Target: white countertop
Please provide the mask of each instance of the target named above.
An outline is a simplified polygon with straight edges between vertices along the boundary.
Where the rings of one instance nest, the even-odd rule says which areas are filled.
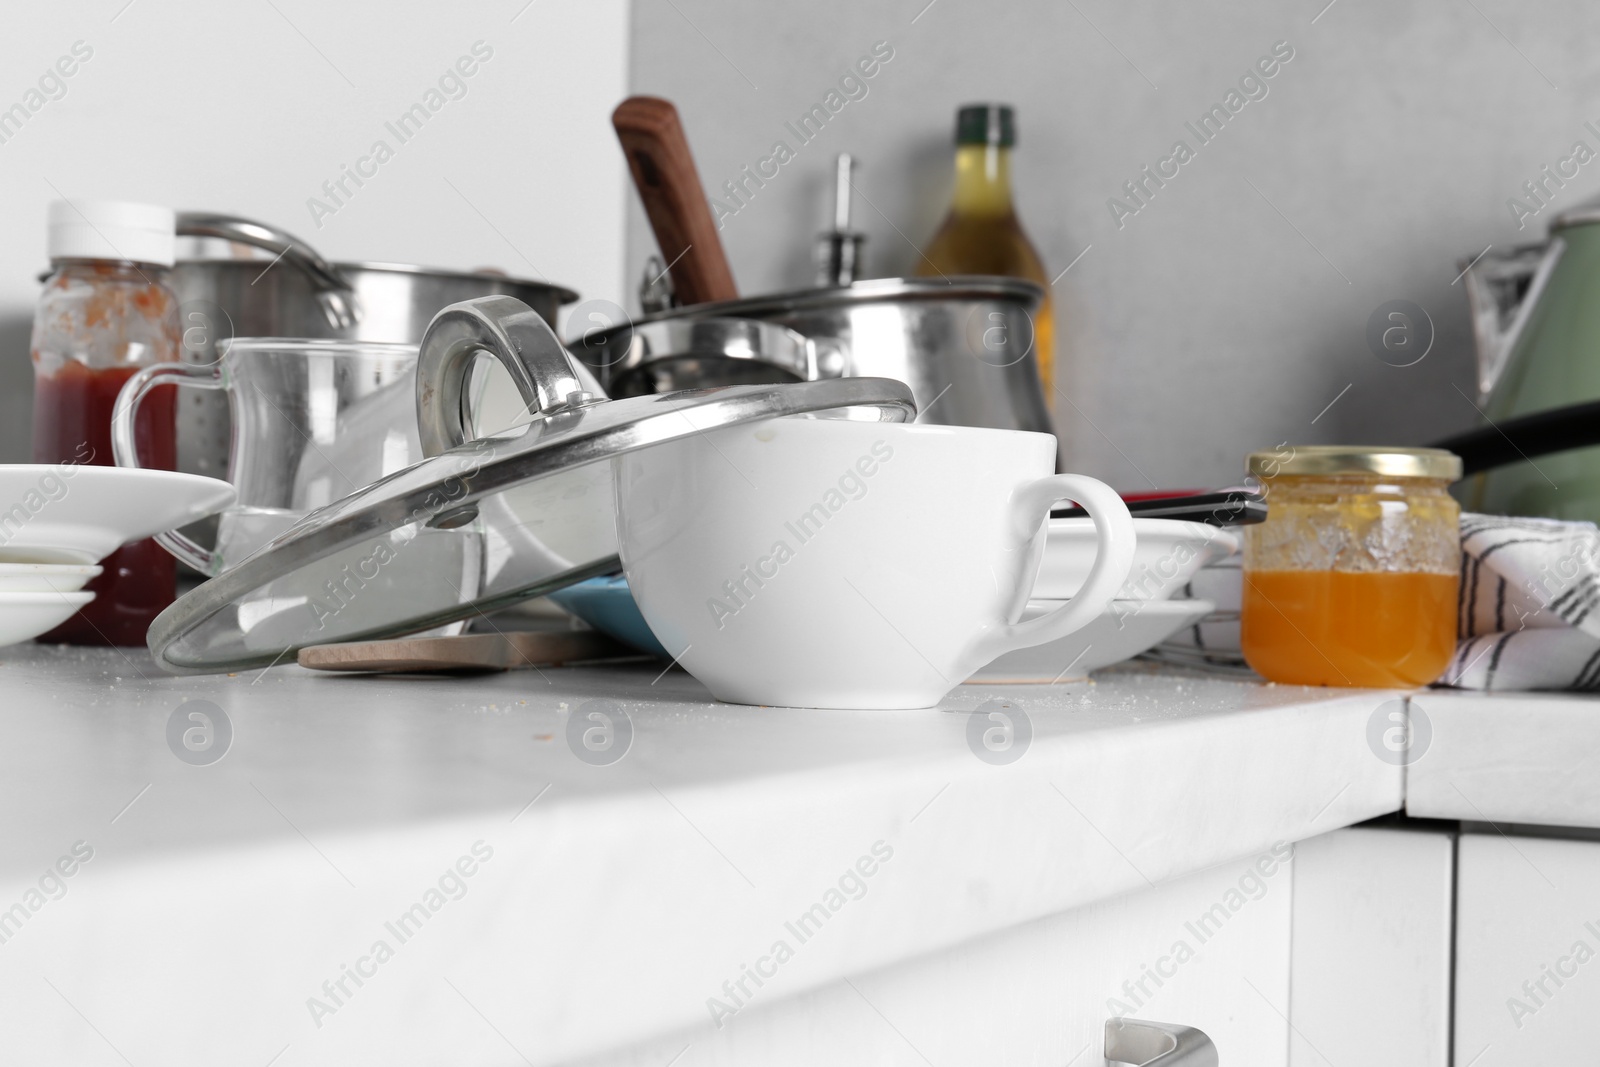
[[[24,646],[0,652],[1,792],[0,911],[22,901],[49,866],[84,841],[94,854],[0,946],[0,993],[9,1050],[98,1062],[163,1063],[280,1063],[558,1062],[665,1033],[710,1028],[707,1001],[781,939],[797,946],[750,1002],[759,1004],[974,937],[1399,809],[1403,772],[1368,748],[1368,718],[1396,693],[1291,689],[1134,669],[1103,672],[1094,684],[957,688],[936,712],[849,712],[719,706],[685,673],[640,666],[407,679],[317,675],[291,666],[239,677],[166,678],[143,655]],[[209,767],[180,762],[165,740],[168,716],[187,700],[213,701],[233,723],[231,750]],[[972,753],[966,712],[1003,697],[1022,707],[1035,733],[1021,759],[995,767]],[[584,763],[566,743],[568,718],[615,700],[632,720],[632,747],[611,765]],[[372,974],[336,1003],[321,989],[383,940],[394,957],[360,964]],[[803,942],[785,927],[817,903],[839,905]],[[438,905],[403,941],[388,926],[415,903]],[[472,876],[445,879],[452,898],[427,893],[462,856]],[[337,1008],[314,1023],[308,997]]]
[[[1412,703],[1427,715],[1431,735],[1427,747],[1407,770],[1406,811],[1412,816],[1510,824],[1529,824],[1600,829],[1600,697],[1568,693],[1485,693],[1436,690],[1417,694]]]

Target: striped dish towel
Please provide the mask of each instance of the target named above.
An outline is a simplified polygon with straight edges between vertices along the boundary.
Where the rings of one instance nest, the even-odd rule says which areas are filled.
[[[1591,522],[1462,514],[1461,519],[1462,568],[1458,610],[1458,651],[1437,684],[1481,690],[1600,690],[1600,530]]]

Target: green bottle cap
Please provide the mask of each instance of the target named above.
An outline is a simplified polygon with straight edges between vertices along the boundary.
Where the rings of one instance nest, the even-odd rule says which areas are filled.
[[[1011,106],[990,104],[965,105],[958,110],[956,129],[956,145],[997,145],[1003,147],[1012,147],[1016,141],[1014,111]]]

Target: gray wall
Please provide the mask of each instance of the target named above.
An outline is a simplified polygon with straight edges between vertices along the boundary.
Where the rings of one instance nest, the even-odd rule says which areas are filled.
[[[1243,0],[1133,5],[1103,0],[939,0],[760,2],[634,0],[630,87],[676,101],[709,189],[766,155],[786,122],[807,110],[874,41],[891,41],[896,56],[722,231],[742,291],[752,294],[810,282],[810,241],[825,219],[833,153],[849,149],[862,159],[860,220],[869,235],[869,275],[906,274],[942,216],[949,191],[952,112],[962,102],[991,98],[1019,107],[1018,192],[1023,219],[1053,273],[1091,247],[1056,286],[1063,368],[1054,414],[1073,467],[1127,489],[1224,483],[1239,478],[1244,453],[1282,441],[1416,444],[1474,423],[1475,375],[1463,284],[1452,284],[1460,257],[1541,237],[1548,217],[1600,186],[1600,160],[1587,166],[1538,219],[1519,232],[1505,201],[1581,138],[1600,151],[1584,120],[1600,120],[1600,6],[1584,0],[1549,0],[1530,10],[1510,0],[1335,0]],[[1144,164],[1155,164],[1195,120],[1281,39],[1296,54],[1190,163],[1119,229],[1106,204]],[[1380,304],[1403,297],[1424,307],[1438,336],[1422,363],[1402,369],[1379,362],[1363,340],[1368,317]],[[631,197],[627,262],[630,285],[655,245]]]

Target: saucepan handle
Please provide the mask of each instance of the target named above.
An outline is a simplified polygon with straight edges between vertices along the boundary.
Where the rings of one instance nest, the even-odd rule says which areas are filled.
[[[545,320],[525,303],[509,296],[486,296],[450,305],[435,315],[420,344],[417,372],[417,414],[420,440],[425,456],[433,456],[468,441],[471,424],[467,380],[475,355],[488,352],[506,368],[528,409],[545,413],[594,398],[578,377],[569,356]]]
[[[179,235],[218,238],[259,248],[274,254],[309,277],[316,292],[316,297],[330,326],[337,330],[347,330],[360,320],[361,309],[347,280],[330,264],[306,243],[284,231],[260,222],[234,216],[200,212],[180,212],[177,217],[176,231]]]
[[[136,426],[139,407],[149,392],[158,387],[185,385],[208,389],[224,389],[219,364],[200,366],[175,362],[161,362],[138,371],[125,382],[114,405],[111,428],[113,456],[116,466],[141,468],[137,445]],[[212,552],[175,530],[156,533],[154,539],[175,557],[204,574],[212,577],[217,573],[216,558]]]
[[[1539,457],[1572,449],[1600,445],[1600,401],[1588,401],[1502,420],[1434,442],[1429,446],[1456,453],[1462,460],[1464,477],[1520,461],[1528,462]]]

